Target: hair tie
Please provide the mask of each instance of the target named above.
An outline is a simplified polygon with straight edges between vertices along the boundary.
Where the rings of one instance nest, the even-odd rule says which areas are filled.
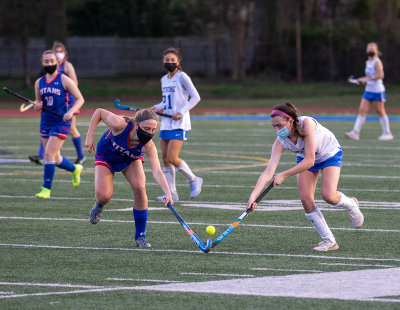
[[[274,115],[278,115],[287,117],[291,119],[293,119],[293,117],[284,112],[280,110],[274,110],[271,112],[271,116]]]

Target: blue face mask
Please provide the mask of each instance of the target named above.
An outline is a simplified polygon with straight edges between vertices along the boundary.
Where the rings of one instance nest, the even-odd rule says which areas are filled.
[[[288,137],[291,131],[285,126],[286,127],[284,127],[278,131],[276,133],[278,137],[284,138]]]

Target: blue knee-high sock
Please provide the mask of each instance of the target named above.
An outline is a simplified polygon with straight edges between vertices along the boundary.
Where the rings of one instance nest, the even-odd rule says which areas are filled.
[[[50,190],[52,186],[53,178],[54,180],[55,169],[56,165],[54,161],[50,161],[52,162],[45,162],[44,165],[44,178],[43,187],[44,187]]]
[[[133,209],[133,213],[135,224],[136,229],[135,236],[135,240],[139,238],[139,237],[143,237],[146,238],[146,233],[145,235],[147,220],[148,214],[148,210],[137,210]]]
[[[71,172],[75,171],[75,165],[69,160],[65,157],[61,156],[62,158],[61,162],[57,165],[57,167]]]
[[[72,140],[72,141],[75,147],[77,156],[80,159],[85,157],[82,145],[81,136],[77,137],[73,137]]]
[[[41,158],[44,159],[45,151],[42,140],[40,140],[40,143],[37,155]]]

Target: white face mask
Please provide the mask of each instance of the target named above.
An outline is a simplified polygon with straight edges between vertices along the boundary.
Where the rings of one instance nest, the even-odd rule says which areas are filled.
[[[57,60],[60,61],[64,60],[65,56],[65,53],[61,52],[57,52],[56,55]]]

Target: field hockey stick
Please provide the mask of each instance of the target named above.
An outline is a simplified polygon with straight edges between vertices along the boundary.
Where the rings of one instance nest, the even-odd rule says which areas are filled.
[[[357,79],[356,80],[353,75],[349,76],[348,81],[348,82],[353,84],[360,85],[360,83]]]
[[[193,231],[185,222],[179,214],[175,209],[169,202],[167,205],[181,224],[187,233],[198,247],[206,254],[209,250],[211,246],[212,242],[209,238],[205,246],[202,242]]]
[[[35,103],[31,100],[12,90],[4,86],[3,89],[3,90],[12,95],[30,104],[26,105],[24,104],[22,104],[20,108],[20,112],[24,112],[32,107]],[[42,109],[60,117],[63,117],[63,114],[61,114],[50,109],[42,106],[41,109]]]
[[[248,213],[252,211],[252,209],[247,209],[246,211],[242,213],[236,221],[231,224],[229,228],[224,231],[216,240],[212,242],[211,248],[213,248],[217,245],[231,233],[241,222],[244,217],[248,215]],[[265,195],[273,188],[274,181],[272,181],[264,191],[256,198],[255,202],[258,203],[262,200]]]
[[[120,100],[115,98],[114,105],[117,109],[126,110],[137,112],[137,111],[141,110],[141,108],[132,106],[122,105],[120,104]],[[165,117],[172,118],[172,115],[162,113],[158,112],[155,112],[157,115]]]

